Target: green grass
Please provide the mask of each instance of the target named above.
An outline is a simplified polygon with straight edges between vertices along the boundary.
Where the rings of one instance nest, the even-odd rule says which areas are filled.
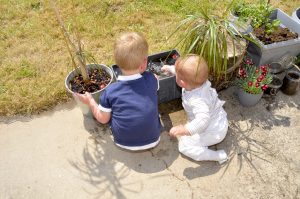
[[[0,21],[1,25],[0,36],[0,115],[5,116],[19,114],[30,114],[37,113],[50,108],[59,103],[69,100],[66,94],[64,86],[64,80],[68,72],[72,70],[71,62],[53,12],[48,1],[30,0],[0,0]],[[145,35],[150,45],[150,53],[172,49],[177,38],[166,39],[174,30],[179,22],[188,14],[196,12],[202,1],[182,0],[104,0],[100,1],[92,0],[59,0],[58,6],[66,25],[71,25],[74,20],[76,21],[86,49],[91,52],[99,63],[110,65],[114,63],[112,56],[112,48],[115,36],[124,31],[139,31]],[[280,3],[274,1],[275,7],[279,7],[290,14],[300,4],[300,0],[292,1],[287,0]]]

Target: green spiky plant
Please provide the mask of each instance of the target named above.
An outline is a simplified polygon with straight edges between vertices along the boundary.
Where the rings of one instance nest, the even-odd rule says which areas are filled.
[[[171,35],[175,34],[179,34],[179,40],[175,47],[179,46],[183,55],[188,54],[197,54],[204,58],[208,64],[210,75],[216,85],[226,78],[228,63],[229,45],[232,44],[233,58],[237,55],[236,50],[236,45],[240,45],[240,41],[246,41],[243,39],[254,40],[249,37],[240,33],[234,26],[230,25],[229,14],[230,14],[230,10],[234,3],[234,0],[228,3],[226,8],[223,12],[216,8],[220,2],[216,1],[205,0],[204,3],[199,6],[199,13],[188,15],[186,19],[182,20],[176,29]],[[213,12],[217,9],[218,13]]]

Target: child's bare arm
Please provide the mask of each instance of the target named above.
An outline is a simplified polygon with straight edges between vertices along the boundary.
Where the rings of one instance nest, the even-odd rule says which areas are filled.
[[[98,121],[103,124],[108,123],[111,117],[111,112],[105,112],[100,110],[97,103],[96,102],[93,98],[91,94],[90,93],[86,93],[84,94],[77,94],[78,98],[84,103],[88,105],[92,111],[92,112],[94,116],[97,120]]]

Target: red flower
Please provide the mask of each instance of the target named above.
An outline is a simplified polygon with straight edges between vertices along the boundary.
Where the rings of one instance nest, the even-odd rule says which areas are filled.
[[[173,54],[172,57],[173,59],[177,59],[178,57],[178,55],[177,54]]]
[[[245,72],[243,68],[240,68],[239,71],[239,75],[242,76],[246,73]]]
[[[257,88],[261,85],[260,84],[259,82],[256,82],[255,85]]]
[[[263,75],[261,75],[258,77],[262,80],[266,77]]]
[[[251,82],[253,81],[249,81],[248,84],[249,87],[251,87],[253,83]]]
[[[266,73],[267,71],[267,67],[269,66],[263,65],[262,64],[261,69],[262,71]]]
[[[255,73],[258,73],[259,71],[259,69],[257,69],[256,68]]]
[[[267,83],[266,85],[265,83],[262,87],[261,85],[261,89],[265,91],[268,87]]]
[[[248,59],[246,60],[246,64],[251,65],[252,64],[252,60]]]

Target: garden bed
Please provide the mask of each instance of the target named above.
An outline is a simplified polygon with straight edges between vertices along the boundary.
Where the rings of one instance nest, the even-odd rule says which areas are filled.
[[[249,58],[251,58],[256,65],[262,65],[267,64],[278,61],[281,58],[286,55],[297,56],[300,52],[300,41],[299,37],[300,31],[300,24],[298,23],[285,13],[279,9],[276,9],[270,17],[272,20],[276,19],[280,20],[281,24],[280,26],[282,30],[286,35],[282,35],[291,39],[287,40],[287,38],[282,38],[279,36],[271,36],[275,38],[284,40],[285,41],[280,41],[268,44],[266,44],[262,41],[260,41],[259,36],[257,38],[254,34],[254,38],[258,43],[249,42],[247,50],[247,54]],[[289,33],[286,32],[286,28],[295,33],[298,37],[293,36]],[[260,35],[261,30],[256,30],[256,34]],[[266,38],[265,42],[269,43],[270,38]],[[279,32],[274,34],[279,35]],[[292,39],[289,37],[293,37]],[[255,30],[254,33],[255,35]]]
[[[279,27],[270,34],[265,34],[265,28],[263,27],[259,27],[261,28],[257,28],[253,31],[256,37],[265,45],[271,44],[276,42],[280,42],[289,40],[296,39],[298,38],[298,34],[289,30],[290,29],[286,28]]]

